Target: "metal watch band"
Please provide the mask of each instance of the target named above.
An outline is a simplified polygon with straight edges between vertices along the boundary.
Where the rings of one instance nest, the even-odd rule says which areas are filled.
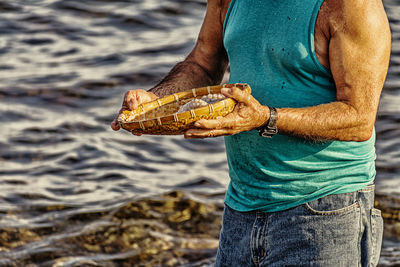
[[[277,112],[276,108],[270,107],[269,106],[270,112],[270,116],[268,122],[262,126],[258,128],[259,134],[259,135],[263,137],[268,137],[270,138],[279,132],[278,131],[276,124],[277,122]]]

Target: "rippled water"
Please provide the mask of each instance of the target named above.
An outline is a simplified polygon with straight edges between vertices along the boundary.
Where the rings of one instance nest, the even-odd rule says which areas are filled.
[[[42,266],[146,266],[169,265],[202,266],[211,262],[216,250],[223,196],[228,181],[227,168],[222,139],[198,140],[185,140],[181,137],[146,136],[137,137],[121,131],[115,134],[108,126],[119,107],[124,91],[133,88],[147,88],[161,79],[170,68],[190,51],[195,41],[205,9],[205,0],[169,0],[165,1],[145,0],[86,0],[82,1],[64,0],[9,1],[0,0],[0,241],[0,266],[26,266],[30,263]],[[400,172],[400,115],[400,4],[394,0],[384,0],[394,34],[390,72],[383,94],[377,124],[377,183],[378,205],[383,208],[386,221],[385,241],[381,262],[382,267],[400,263],[400,183],[398,179]]]

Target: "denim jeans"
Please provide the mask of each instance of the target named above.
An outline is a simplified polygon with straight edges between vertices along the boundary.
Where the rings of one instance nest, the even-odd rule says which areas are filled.
[[[333,266],[337,267],[342,266],[348,267],[359,266],[376,266],[378,262],[382,240],[383,222],[380,211],[374,208],[374,185],[370,185],[363,189],[355,192],[327,196],[287,210],[269,213],[256,211],[248,212],[238,212],[225,205],[219,248],[215,266],[243,267],[248,266]]]

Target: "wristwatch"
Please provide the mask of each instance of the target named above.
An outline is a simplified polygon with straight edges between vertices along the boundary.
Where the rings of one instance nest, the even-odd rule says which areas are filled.
[[[277,111],[275,108],[271,107],[269,107],[270,112],[270,116],[268,121],[265,124],[258,128],[256,129],[259,131],[259,135],[263,137],[267,137],[270,138],[279,132],[278,131],[276,124],[277,122]]]

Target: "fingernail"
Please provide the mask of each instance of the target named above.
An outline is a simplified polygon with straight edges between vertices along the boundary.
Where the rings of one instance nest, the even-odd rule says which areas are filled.
[[[195,122],[195,124],[193,124],[197,127],[200,127],[201,126],[199,122]]]

